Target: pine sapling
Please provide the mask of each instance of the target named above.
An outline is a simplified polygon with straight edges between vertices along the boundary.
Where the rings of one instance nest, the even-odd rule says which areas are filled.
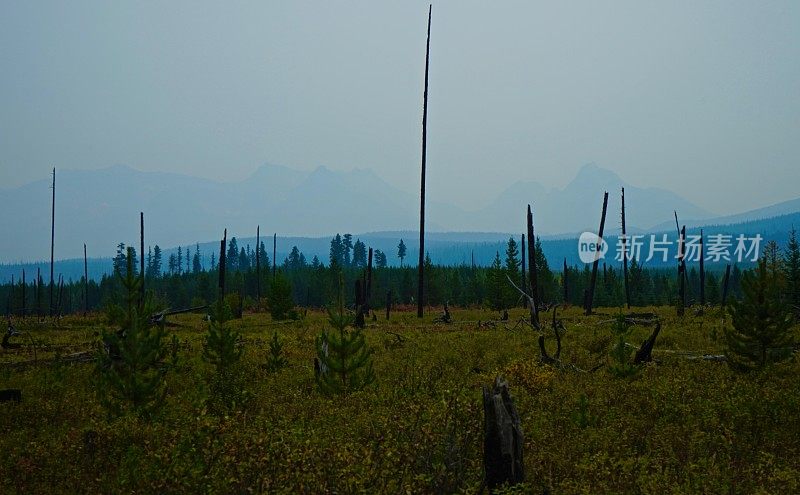
[[[610,351],[610,355],[612,362],[609,367],[610,372],[615,376],[620,378],[624,378],[634,376],[640,368],[633,364],[631,358],[632,350],[628,345],[626,340],[631,332],[631,325],[627,320],[624,314],[620,311],[619,315],[614,318],[614,322],[611,328],[613,343]]]
[[[141,417],[150,415],[162,405],[165,394],[164,376],[169,367],[164,361],[170,352],[165,340],[165,331],[162,324],[154,325],[149,316],[155,309],[149,296],[139,306],[142,275],[134,274],[133,249],[129,247],[127,253],[127,270],[125,274],[117,273],[124,290],[124,306],[111,305],[108,312],[109,322],[119,329],[114,332],[102,332],[103,345],[97,351],[97,361],[98,391],[101,402],[111,414],[119,415],[130,409]]]
[[[288,365],[288,362],[284,355],[283,349],[284,343],[278,338],[277,331],[275,331],[271,340],[269,354],[266,366],[266,370],[269,372],[276,372]]]
[[[781,281],[779,272],[768,269],[766,260],[762,257],[755,272],[746,273],[742,281],[743,300],[733,301],[729,307],[731,317],[732,327],[726,327],[725,336],[727,361],[732,368],[738,371],[746,371],[762,368],[766,365],[786,359],[792,355],[793,336],[791,331],[792,321],[791,308],[781,296]]]
[[[231,310],[222,298],[214,306],[204,344],[203,359],[215,368],[209,379],[209,393],[208,403],[213,412],[221,414],[244,404],[249,398],[249,393],[245,390],[244,381],[244,374],[241,363],[243,348],[237,345],[241,335],[230,328],[227,323],[231,316]]]
[[[329,323],[333,327],[333,331],[321,333],[316,340],[317,357],[315,378],[320,391],[324,394],[340,394],[361,390],[374,382],[375,378],[371,357],[372,351],[367,345],[363,333],[357,328],[347,329],[353,326],[353,318],[345,313],[341,276],[337,304],[333,309],[329,308]]]

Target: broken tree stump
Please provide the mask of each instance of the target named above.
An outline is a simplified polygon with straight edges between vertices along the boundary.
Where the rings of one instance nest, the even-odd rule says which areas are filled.
[[[652,361],[652,351],[657,337],[661,329],[661,323],[657,322],[653,331],[649,338],[645,340],[637,351],[634,358],[634,364],[643,364]]]
[[[523,447],[524,437],[520,422],[520,418],[510,395],[507,382],[497,376],[490,391],[488,387],[483,387],[484,429],[484,451],[483,460],[485,472],[485,483],[490,493],[495,489],[503,485],[512,486],[524,481]]]

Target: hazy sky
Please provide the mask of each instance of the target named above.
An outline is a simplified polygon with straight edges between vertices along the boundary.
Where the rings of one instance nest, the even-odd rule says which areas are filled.
[[[0,186],[11,187],[46,177],[50,168],[99,168],[121,163],[144,170],[165,170],[224,180],[243,179],[265,161],[307,170],[323,164],[333,169],[370,168],[398,187],[414,192],[419,182],[420,130],[427,2],[108,2],[48,2],[0,0]],[[645,2],[470,2],[453,0],[433,4],[429,116],[429,194],[465,206],[480,204],[518,179],[535,180],[549,186],[564,186],[587,161],[612,169],[632,184],[669,187],[712,212],[730,213],[800,196],[800,2],[671,1]]]

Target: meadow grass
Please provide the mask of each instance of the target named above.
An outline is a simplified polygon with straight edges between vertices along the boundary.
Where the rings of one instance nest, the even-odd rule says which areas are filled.
[[[266,314],[247,314],[229,323],[241,333],[250,403],[220,418],[205,407],[210,366],[200,358],[207,324],[198,313],[169,317],[181,326],[167,329],[180,339],[178,367],[168,372],[165,405],[151,421],[128,415],[111,419],[101,407],[96,392],[93,363],[65,363],[57,357],[96,347],[104,321],[101,316],[63,318],[57,325],[15,322],[27,346],[20,350],[0,352],[0,388],[21,388],[23,402],[0,404],[0,493],[134,493],[477,493],[482,479],[482,421],[481,388],[500,374],[508,380],[524,430],[525,493],[715,493],[800,493],[800,364],[796,358],[758,373],[735,374],[723,362],[689,359],[695,355],[723,353],[723,314],[717,309],[677,318],[674,308],[640,308],[659,314],[663,326],[653,354],[658,362],[645,365],[634,378],[615,378],[608,370],[611,320],[620,310],[606,307],[586,318],[577,307],[558,312],[565,325],[561,361],[591,373],[539,365],[538,333],[518,320],[527,314],[524,309],[511,310],[509,322],[497,322],[497,314],[482,310],[452,310],[453,324],[434,324],[435,308],[420,321],[412,311],[393,312],[391,319],[367,320],[366,338],[373,351],[376,384],[360,392],[330,398],[319,394],[313,376],[314,338],[328,326],[324,312],[312,311],[301,321],[273,322]],[[273,374],[264,369],[273,331],[283,340],[288,366]],[[651,328],[635,327],[628,341],[637,348]],[[544,332],[550,353],[556,348],[547,313],[543,313]]]

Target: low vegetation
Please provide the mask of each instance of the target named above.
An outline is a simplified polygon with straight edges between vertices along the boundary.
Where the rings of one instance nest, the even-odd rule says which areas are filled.
[[[31,334],[33,345],[0,354],[1,386],[22,389],[23,401],[0,403],[0,491],[9,493],[124,492],[434,493],[476,493],[483,481],[481,388],[500,374],[508,381],[524,430],[525,483],[520,491],[541,493],[635,493],[737,492],[792,493],[800,492],[800,362],[792,357],[741,374],[721,361],[702,358],[725,353],[724,328],[731,326],[718,308],[677,319],[674,308],[645,308],[659,317],[663,327],[653,352],[654,362],[636,368],[636,373],[617,373],[620,334],[633,351],[651,332],[639,324],[614,332],[619,309],[602,309],[586,318],[578,307],[560,311],[562,348],[559,367],[540,363],[537,332],[515,322],[527,314],[523,309],[510,310],[509,321],[497,321],[489,311],[451,309],[452,324],[435,324],[401,308],[387,320],[368,321],[362,334],[372,363],[375,382],[344,394],[322,394],[314,375],[317,335],[332,331],[329,315],[313,310],[302,320],[275,321],[265,314],[245,313],[242,319],[204,321],[203,313],[171,316],[174,357],[162,355],[164,393],[162,403],[145,417],[132,411],[111,417],[95,389],[98,371],[92,363],[73,362],[70,355],[95,348],[111,328],[102,316],[66,317],[54,325],[15,321],[19,331]],[[224,371],[221,383],[236,379],[249,399],[218,402],[228,389],[215,383],[226,355],[237,372]],[[287,365],[272,368],[276,339]],[[543,329],[548,348],[555,348],[553,332]],[[797,342],[797,326],[790,329]]]

